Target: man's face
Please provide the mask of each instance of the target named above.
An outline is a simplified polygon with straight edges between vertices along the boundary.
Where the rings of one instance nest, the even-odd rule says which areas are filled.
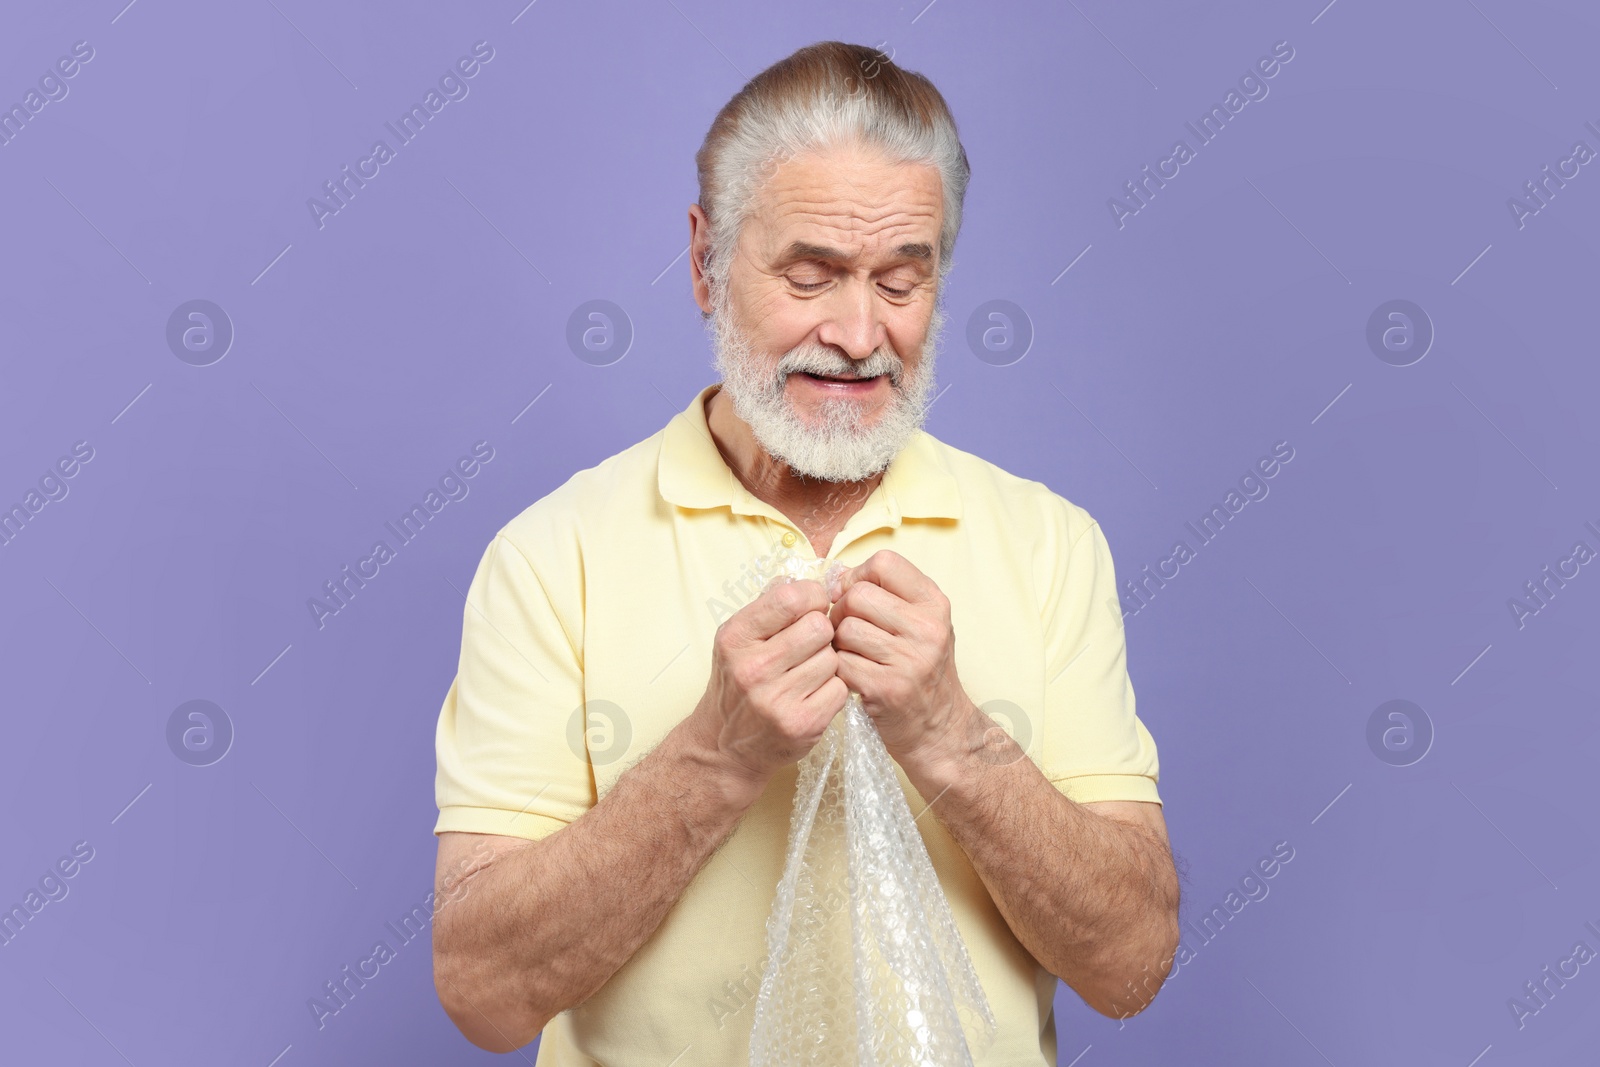
[[[755,213],[746,221],[723,295],[713,294],[713,334],[723,389],[764,450],[800,474],[828,481],[859,481],[882,471],[922,425],[933,382],[938,336],[944,320],[937,289],[943,192],[936,167],[890,164],[869,151],[843,149],[795,157],[779,166],[758,196]]]

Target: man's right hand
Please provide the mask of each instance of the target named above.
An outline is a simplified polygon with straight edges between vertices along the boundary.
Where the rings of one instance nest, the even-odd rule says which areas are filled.
[[[714,753],[756,794],[778,769],[801,759],[814,747],[848,698],[848,687],[837,675],[837,656],[832,644],[834,629],[827,615],[831,605],[823,585],[813,579],[775,583],[720,625],[714,638],[711,674],[705,693],[694,712]]]
[[[816,744],[849,695],[838,676],[827,593],[817,581],[777,583],[722,623],[715,636],[711,677],[700,703],[580,817],[534,841],[465,832],[439,834],[437,897],[447,900],[433,927],[435,984],[445,1011],[467,1038],[482,1048],[505,1053],[529,1043],[556,1015],[582,1003],[601,989],[655,931],[715,850],[729,838],[776,770],[801,758]],[[655,827],[648,835],[636,831],[646,822]]]

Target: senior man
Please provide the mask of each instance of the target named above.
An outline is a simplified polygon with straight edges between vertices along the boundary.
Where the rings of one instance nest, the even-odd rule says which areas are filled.
[[[705,387],[661,431],[571,478],[503,526],[485,550],[467,595],[460,663],[437,722],[438,912],[434,927],[435,980],[442,1006],[467,1038],[485,1049],[512,1051],[543,1032],[538,1067],[745,1064],[773,894],[780,877],[800,761],[855,690],[880,731],[997,1022],[998,1035],[978,1064],[1055,1064],[1054,993],[1058,976],[1100,1013],[1123,1017],[1146,1007],[1170,969],[1178,939],[1178,886],[1161,811],[1156,745],[1135,711],[1108,543],[1087,512],[1043,486],[941,442],[922,429],[933,385],[942,300],[969,171],[948,107],[930,81],[861,46],[828,41],[804,48],[753,78],[718,114],[697,156],[701,200],[689,208],[693,295],[711,327],[720,382]],[[753,561],[780,545],[850,566],[836,590],[807,581],[756,588]]]

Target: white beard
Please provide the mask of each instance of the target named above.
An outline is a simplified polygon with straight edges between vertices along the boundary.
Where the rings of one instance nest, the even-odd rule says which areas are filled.
[[[936,300],[923,350],[913,373],[906,375],[904,361],[883,346],[861,361],[852,360],[825,346],[802,342],[769,368],[765,356],[754,352],[747,336],[735,323],[725,301],[716,301],[710,324],[722,389],[732,402],[735,414],[749,426],[757,442],[771,457],[788,465],[795,474],[830,482],[859,482],[882,472],[923,426],[935,380],[934,370],[945,314]],[[878,401],[861,401],[845,396],[823,398],[815,424],[800,414],[785,394],[788,374],[801,371],[828,374],[890,375],[891,397],[874,412],[872,424],[863,426],[864,405]]]

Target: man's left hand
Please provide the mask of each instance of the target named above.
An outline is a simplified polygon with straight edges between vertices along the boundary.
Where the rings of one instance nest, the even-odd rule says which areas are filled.
[[[958,680],[949,602],[936,583],[898,553],[881,549],[861,564],[842,572],[829,616],[835,627],[833,645],[839,657],[838,677],[862,697],[865,710],[873,719],[890,755],[907,768],[957,761],[971,746],[969,740],[978,711]]]

